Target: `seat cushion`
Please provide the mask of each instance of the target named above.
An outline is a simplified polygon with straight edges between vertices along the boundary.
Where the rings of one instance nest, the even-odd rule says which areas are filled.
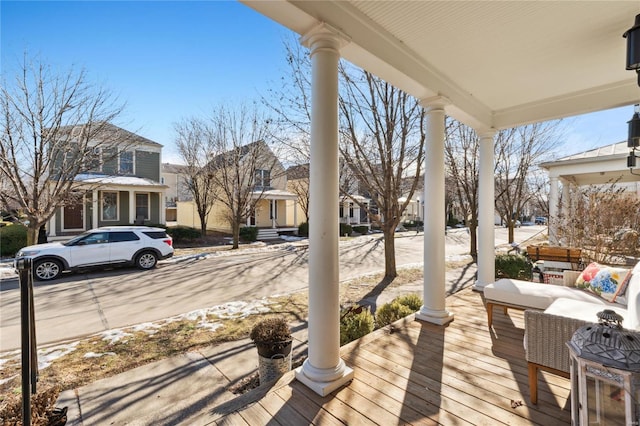
[[[593,294],[578,289],[556,285],[544,284],[511,279],[501,279],[484,287],[484,293],[485,297],[488,301],[542,310],[547,309],[556,299],[565,298],[598,304],[602,306],[607,304],[604,300]]]
[[[602,303],[592,303],[573,299],[563,298],[559,298],[552,303],[543,313],[559,316],[567,317],[584,321],[598,323],[597,313],[606,309],[610,309],[623,316],[623,328],[628,321],[628,312],[624,307],[613,303],[603,305]]]

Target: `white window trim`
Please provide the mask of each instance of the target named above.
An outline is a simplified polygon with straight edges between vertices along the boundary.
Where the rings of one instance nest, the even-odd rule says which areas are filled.
[[[135,167],[136,163],[135,158],[136,158],[136,154],[135,150],[127,150],[123,151],[120,151],[117,156],[118,160],[118,171],[117,169],[118,174],[123,174],[123,172],[121,166],[121,154],[126,152],[130,152],[132,155],[132,164],[131,175],[135,175],[136,172]]]
[[[100,200],[101,200],[100,206],[101,214],[101,221],[104,222],[114,222],[119,221],[119,213],[120,209],[119,202],[119,192],[117,191],[102,191]],[[116,198],[116,215],[115,219],[106,219],[104,215],[104,198],[105,194],[115,194]]]
[[[141,192],[136,192],[134,197],[135,203],[134,209],[135,213],[134,221],[136,218],[137,220],[137,206],[138,208],[137,199],[138,195],[146,195],[147,199],[147,217],[144,218],[145,222],[146,221],[150,220],[150,212],[151,208],[150,201],[150,193],[146,192],[145,193]]]

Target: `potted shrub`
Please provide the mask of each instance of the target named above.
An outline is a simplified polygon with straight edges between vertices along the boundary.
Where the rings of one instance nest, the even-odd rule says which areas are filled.
[[[250,333],[250,337],[256,346],[258,351],[259,359],[259,374],[261,383],[275,380],[291,369],[291,360],[292,338],[291,332],[289,327],[285,320],[281,318],[268,318],[255,324]]]

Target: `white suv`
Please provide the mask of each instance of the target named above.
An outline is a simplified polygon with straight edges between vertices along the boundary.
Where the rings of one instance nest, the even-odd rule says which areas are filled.
[[[63,271],[97,266],[124,264],[132,264],[141,269],[150,269],[156,266],[157,261],[173,256],[172,238],[168,235],[164,229],[141,226],[115,226],[92,229],[65,242],[57,242],[30,246],[22,248],[16,255],[14,266],[21,257],[29,257],[33,258],[33,268],[34,278],[41,281],[57,279]]]

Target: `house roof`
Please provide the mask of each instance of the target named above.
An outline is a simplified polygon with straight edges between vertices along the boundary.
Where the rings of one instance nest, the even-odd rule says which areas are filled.
[[[584,185],[599,184],[617,181],[620,182],[634,182],[640,180],[640,176],[632,174],[626,166],[626,158],[629,153],[626,141],[611,144],[563,157],[557,160],[541,163],[540,167],[548,171],[550,177],[556,177],[572,181],[579,185]]]
[[[184,173],[187,168],[188,170],[188,166],[178,164],[166,163],[162,163],[162,173],[168,173],[179,174]]]
[[[289,167],[286,171],[287,179],[291,180],[309,178],[309,163],[305,164],[297,165]]]
[[[73,180],[77,182],[95,185],[110,186],[123,186],[130,187],[134,186],[141,187],[145,187],[166,188],[167,186],[159,183],[150,179],[131,176],[118,176],[99,174],[79,174]]]
[[[553,164],[563,162],[565,163],[572,160],[579,160],[586,159],[590,160],[613,155],[620,157],[626,157],[629,153],[629,149],[626,141],[616,143],[596,148],[564,157],[552,162],[548,162],[543,164]]]
[[[104,128],[100,133],[101,139],[107,140],[114,135],[118,133],[122,133],[115,139],[120,140],[125,140],[129,143],[136,144],[141,144],[158,147],[162,147],[163,145],[120,127],[116,126],[111,123],[98,123]],[[85,125],[76,125],[74,126],[63,126],[59,128],[61,132],[69,131],[73,134],[75,130],[79,130]]]
[[[447,114],[479,130],[490,128],[500,129],[637,103],[640,97],[635,73],[625,70],[626,42],[621,35],[633,25],[635,15],[640,12],[637,2],[621,1],[503,1],[499,2],[483,1],[278,1],[240,0],[245,4],[303,36],[323,24],[340,35],[344,43],[340,52],[342,57],[382,78],[419,99],[427,101],[435,97],[448,98]]]
[[[269,190],[261,191],[254,191],[253,193],[256,197],[258,196],[262,199],[273,200],[271,199],[280,200],[284,199],[287,200],[297,200],[298,196],[297,195],[287,191],[274,189]]]

